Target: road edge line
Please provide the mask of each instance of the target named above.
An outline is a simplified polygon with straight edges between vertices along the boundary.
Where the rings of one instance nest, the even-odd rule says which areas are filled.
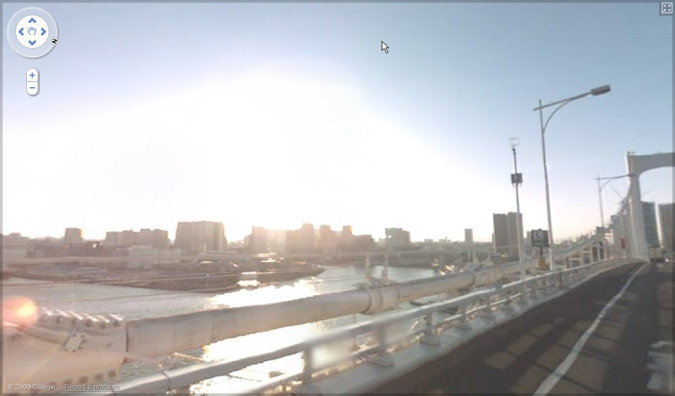
[[[540,395],[548,394],[558,382],[566,373],[575,361],[579,353],[585,344],[607,313],[612,307],[623,295],[635,278],[649,263],[645,263],[631,276],[622,288],[605,306],[596,317],[594,321],[591,325],[577,341],[571,351],[549,376],[544,380],[533,394]]]

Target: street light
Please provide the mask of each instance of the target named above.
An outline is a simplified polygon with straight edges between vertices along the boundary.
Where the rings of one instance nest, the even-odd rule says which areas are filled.
[[[597,96],[610,92],[611,88],[610,85],[604,85],[593,89],[585,93],[543,105],[541,99],[539,99],[539,106],[533,109],[533,111],[539,110],[540,119],[541,135],[543,159],[547,210],[548,227],[549,247],[549,269],[553,270],[553,240],[551,214],[548,176],[546,160],[545,139],[545,131],[553,115],[565,105],[573,101],[590,95]],[[559,105],[549,114],[545,123],[543,117],[543,109],[554,105]]]
[[[603,229],[605,227],[604,218],[603,206],[602,193],[602,189],[608,185],[611,181],[630,176],[627,174],[625,175],[616,176],[610,177],[597,177],[596,180],[598,185],[599,203],[600,214],[601,220],[601,225]],[[601,180],[604,180],[604,183],[601,183]]]
[[[603,210],[602,189],[610,183],[611,181],[630,176],[628,175],[619,175],[621,176],[605,177],[597,177],[596,180],[598,185],[599,203],[600,214],[601,220],[601,224],[603,235],[603,248],[609,256],[609,249],[606,249],[607,243],[604,235],[605,229],[604,214]],[[604,180],[603,184],[600,180]]]
[[[511,176],[511,181],[515,188],[516,195],[517,215],[516,221],[518,252],[519,262],[521,265],[521,282],[525,277],[525,271],[523,263],[522,231],[521,216],[519,198],[519,186],[522,182],[522,174],[518,172],[517,163],[516,148],[519,143],[519,138],[510,138],[509,141],[513,154],[514,168],[514,172]]]

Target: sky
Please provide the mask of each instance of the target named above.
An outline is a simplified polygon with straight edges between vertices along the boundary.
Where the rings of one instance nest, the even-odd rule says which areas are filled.
[[[508,138],[519,137],[518,166],[525,180],[519,191],[525,230],[547,227],[539,114],[532,108],[611,83],[611,93],[582,99],[562,108],[552,119],[546,131],[554,238],[558,240],[586,233],[600,224],[596,177],[625,174],[625,151],[646,154],[673,151],[673,42],[672,17],[660,16],[656,3],[422,3],[294,3],[169,3],[63,3],[31,4],[49,11],[59,25],[59,44],[45,58],[25,59],[14,52],[3,35],[3,106],[2,129],[3,233],[18,232],[33,237],[62,235],[64,227],[81,227],[86,238],[102,238],[106,231],[146,228],[167,229],[173,237],[177,221],[223,221],[229,241],[242,239],[254,225],[275,229],[297,229],[302,223],[352,225],[355,233],[383,237],[385,226],[409,229],[412,239],[463,239],[465,228],[473,228],[475,240],[490,241],[493,213],[516,211],[515,192],[509,181],[514,165]],[[643,199],[660,203],[673,202],[673,169],[662,167],[641,177]],[[626,180],[617,180],[602,190],[607,219],[627,190]],[[32,98],[25,93],[24,72],[33,66],[41,71],[40,95]],[[3,3],[3,33],[11,16],[26,5]],[[381,40],[389,46],[388,55],[380,50]]]

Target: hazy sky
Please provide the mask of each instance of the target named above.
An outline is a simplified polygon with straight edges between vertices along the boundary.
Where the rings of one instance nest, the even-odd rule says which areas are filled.
[[[672,17],[658,16],[658,2],[643,4],[599,3],[479,4],[337,4],[331,3],[259,4],[42,4],[59,24],[60,42],[50,54],[40,59],[23,59],[3,41],[3,232],[20,232],[29,236],[62,235],[64,227],[82,227],[87,238],[103,238],[105,231],[144,227],[168,229],[173,236],[176,221],[201,220],[223,221],[229,240],[241,239],[253,224],[271,228],[298,228],[302,223],[352,225],[355,232],[383,237],[385,225],[409,228],[413,239],[463,238],[463,228],[473,228],[476,240],[490,240],[493,213],[515,211],[515,196],[509,177],[513,167],[508,138],[519,136],[518,160],[524,179],[520,195],[525,229],[547,228],[538,113],[532,111],[540,98],[547,103],[611,83],[611,94],[585,98],[562,109],[553,118],[547,131],[554,232],[556,239],[587,232],[600,223],[595,177],[625,174],[625,150],[646,154],[673,151],[672,124]],[[673,201],[673,171],[669,168],[650,171],[642,177],[643,198],[661,203]],[[627,184],[620,179],[604,189],[606,217],[614,212]],[[41,93],[35,98],[25,94],[24,72],[32,66],[41,71]],[[3,33],[12,14],[24,5],[3,4]],[[382,39],[391,47],[388,55],[379,50]]]

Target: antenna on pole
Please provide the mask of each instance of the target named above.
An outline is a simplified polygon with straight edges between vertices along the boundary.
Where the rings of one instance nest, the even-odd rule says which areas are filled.
[[[513,153],[514,173],[511,174],[511,181],[515,188],[516,196],[516,206],[517,210],[516,219],[517,245],[518,255],[518,259],[521,265],[521,282],[525,277],[525,266],[523,262],[523,258],[524,250],[522,244],[522,236],[523,232],[521,220],[521,216],[518,185],[522,184],[522,173],[518,173],[516,148],[519,144],[519,138],[513,137],[508,140]]]

